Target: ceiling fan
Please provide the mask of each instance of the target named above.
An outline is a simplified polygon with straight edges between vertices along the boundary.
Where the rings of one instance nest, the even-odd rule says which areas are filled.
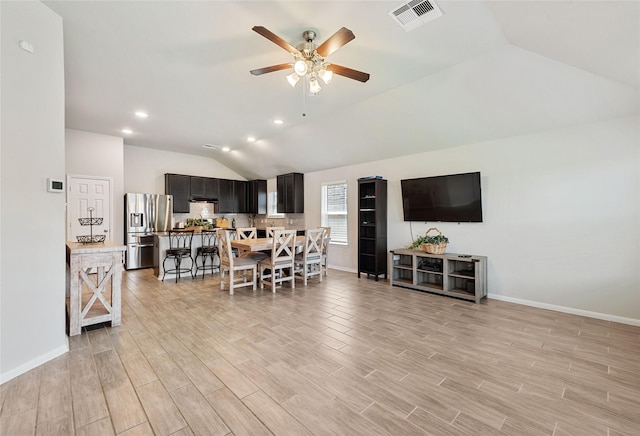
[[[325,58],[355,38],[353,31],[343,27],[317,47],[314,41],[317,35],[314,30],[305,30],[302,35],[305,42],[300,43],[296,48],[264,27],[260,26],[255,26],[251,29],[286,50],[294,57],[294,62],[284,63],[256,69],[249,71],[253,76],[293,68],[293,72],[286,77],[292,88],[301,78],[306,77],[309,83],[309,91],[313,94],[317,94],[321,89],[317,78],[321,78],[327,85],[331,80],[334,73],[361,82],[366,82],[370,79],[370,74],[327,62]]]

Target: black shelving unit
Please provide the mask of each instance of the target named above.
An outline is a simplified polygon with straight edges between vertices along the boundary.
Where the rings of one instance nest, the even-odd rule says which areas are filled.
[[[387,276],[387,180],[375,178],[358,179],[358,193],[359,199],[358,222],[358,278],[363,272],[369,276],[374,276],[376,281],[382,273],[386,280]]]

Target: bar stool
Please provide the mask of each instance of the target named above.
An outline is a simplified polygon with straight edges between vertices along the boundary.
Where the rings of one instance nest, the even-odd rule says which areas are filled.
[[[169,230],[169,243],[170,247],[166,252],[163,262],[163,282],[166,273],[175,273],[176,277],[176,284],[182,273],[190,273],[193,279],[193,259],[191,255],[191,247],[194,230]],[[174,265],[174,269],[167,269],[165,265],[167,260],[173,259]],[[191,265],[187,268],[182,266],[182,261],[187,258],[191,260]]]
[[[212,272],[220,267],[220,258],[218,253],[217,240],[217,230],[202,230],[201,233],[202,243],[201,247],[198,247],[196,251],[196,256],[194,264],[196,268],[195,276],[202,268],[203,272],[203,280],[204,278],[205,270],[211,270]],[[202,256],[202,265],[198,266],[198,257]],[[205,265],[208,258],[212,259],[210,265]],[[216,256],[218,259],[218,264],[215,263]]]

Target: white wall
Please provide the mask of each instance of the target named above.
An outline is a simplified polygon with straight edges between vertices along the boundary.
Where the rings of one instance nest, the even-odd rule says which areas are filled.
[[[413,223],[413,235],[419,235],[434,224],[451,240],[447,252],[488,255],[488,289],[491,297],[640,324],[640,197],[639,180],[640,120],[634,117],[476,144],[364,164],[305,174],[305,196],[306,226],[320,225],[320,184],[347,178],[349,193],[349,247],[330,246],[330,265],[349,270],[357,270],[357,178],[379,174],[388,180],[388,249],[401,248],[411,243],[410,224],[403,221],[400,179],[474,171],[481,171],[484,223]]]
[[[62,19],[40,2],[0,2],[0,34],[1,48],[0,113],[2,122],[0,137],[0,242],[0,382],[4,382],[68,351],[65,325],[65,198],[63,193],[47,193],[45,180],[49,177],[64,181],[65,170],[64,119],[64,84]],[[21,39],[30,42],[35,49],[31,55],[17,47]]]
[[[124,194],[123,184],[124,176],[124,149],[123,138],[70,129],[65,130],[65,165],[67,175],[102,177],[110,177],[112,181],[112,191],[113,195],[112,204],[111,237],[114,242],[123,243],[124,238],[123,234]]]
[[[246,179],[215,160],[207,157],[157,150],[129,145],[125,145],[124,152],[124,192],[135,192],[165,194],[164,179],[165,173],[170,173],[238,180],[246,180]]]

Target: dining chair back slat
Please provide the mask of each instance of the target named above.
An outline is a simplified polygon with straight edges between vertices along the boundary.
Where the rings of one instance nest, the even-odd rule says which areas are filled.
[[[267,226],[266,229],[266,236],[267,238],[271,238],[274,236],[274,232],[277,230],[285,230],[285,228],[284,227],[276,226]]]
[[[246,227],[244,228],[236,228],[236,232],[237,238],[238,240],[249,239],[257,239],[257,229],[254,227]]]

